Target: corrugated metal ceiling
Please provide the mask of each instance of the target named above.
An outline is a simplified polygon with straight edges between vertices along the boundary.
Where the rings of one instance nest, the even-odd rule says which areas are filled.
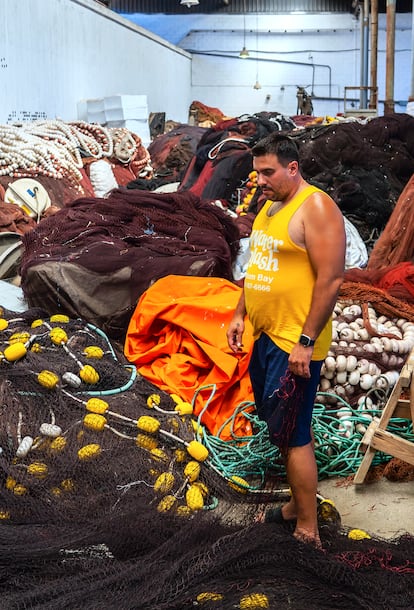
[[[199,0],[199,4],[190,8],[180,4],[180,0],[104,0],[103,3],[116,12],[127,14],[135,13],[154,14],[158,13],[167,14],[187,14],[191,13],[212,14],[268,13],[270,14],[289,13],[293,11],[303,11],[311,13],[325,12],[344,13],[351,13],[355,11],[354,5],[359,3],[352,0]],[[397,12],[412,12],[412,0],[397,0],[396,7]],[[386,12],[386,0],[379,0],[379,12]]]

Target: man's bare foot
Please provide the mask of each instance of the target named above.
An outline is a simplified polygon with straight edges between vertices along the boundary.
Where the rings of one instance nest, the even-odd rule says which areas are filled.
[[[318,550],[322,550],[322,545],[320,539],[319,534],[314,535],[314,534],[309,532],[305,530],[295,530],[293,534],[294,538],[300,542],[311,545]]]

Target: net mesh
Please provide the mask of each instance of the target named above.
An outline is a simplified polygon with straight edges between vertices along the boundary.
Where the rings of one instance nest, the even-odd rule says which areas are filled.
[[[344,529],[326,519],[319,524],[324,547],[322,553],[296,540],[282,525],[261,523],[257,517],[264,501],[281,499],[282,493],[272,493],[269,486],[279,487],[283,478],[265,477],[268,490],[264,495],[247,492],[235,474],[226,480],[206,455],[203,435],[185,403],[161,391],[137,374],[99,329],[78,319],[46,315],[38,309],[19,314],[3,310],[0,317],[0,448],[0,592],[2,609],[52,608],[184,610],[196,607],[225,610],[236,608],[409,608],[413,606],[414,565],[412,561],[413,538],[406,533],[389,542],[377,538],[352,540]]]

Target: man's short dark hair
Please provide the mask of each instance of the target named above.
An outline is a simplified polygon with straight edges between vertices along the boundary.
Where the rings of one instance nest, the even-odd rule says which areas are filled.
[[[297,145],[290,137],[276,132],[274,132],[258,142],[252,149],[252,153],[255,158],[269,154],[273,154],[277,156],[278,160],[283,166],[287,166],[291,161],[295,161],[299,162],[299,154]]]

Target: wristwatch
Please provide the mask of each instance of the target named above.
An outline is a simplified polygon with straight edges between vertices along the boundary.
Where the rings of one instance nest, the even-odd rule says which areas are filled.
[[[314,346],[315,342],[315,340],[311,339],[312,338],[304,334],[301,334],[299,339],[299,343],[302,345],[306,347],[310,347]]]

